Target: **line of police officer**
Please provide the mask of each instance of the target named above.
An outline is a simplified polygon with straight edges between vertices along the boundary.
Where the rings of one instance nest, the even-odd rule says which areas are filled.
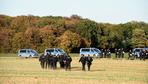
[[[65,54],[66,55],[61,55],[57,56],[49,54],[46,55],[42,54],[39,58],[40,63],[41,67],[41,68],[45,69],[49,68],[52,69],[56,69],[57,67],[57,62],[59,62],[60,66],[60,68],[67,70],[71,70],[71,65],[72,59],[69,55]],[[82,55],[79,60],[80,63],[81,61],[82,65],[82,70],[85,71],[85,66],[87,63],[88,71],[90,71],[90,69],[93,59],[92,57],[88,55],[89,56],[86,56]]]
[[[111,53],[109,49],[101,49],[101,58],[111,58]]]
[[[47,55],[42,54],[39,58],[40,63],[41,67],[41,68],[46,69],[48,68],[53,69],[57,69],[57,62],[61,63],[60,64],[60,68],[62,68],[66,70],[70,70],[71,69],[71,65],[72,59],[69,55],[66,54],[62,55],[55,56],[57,55],[52,55],[48,53],[47,54]]]
[[[60,66],[60,68],[67,70],[71,70],[71,66],[72,58],[67,54],[55,56],[56,55],[52,55],[48,53],[47,55],[42,54],[39,58],[40,64],[43,69],[47,68],[56,69],[57,67],[57,62],[59,62]],[[93,59],[90,55],[86,56],[82,55],[79,60],[80,63],[81,61],[82,65],[82,71],[85,71],[85,66],[87,63],[88,71],[90,71],[90,68],[92,64]],[[115,49],[115,57],[118,58],[124,58],[124,52],[123,48],[119,49]],[[103,48],[101,51],[101,57],[107,58],[111,58],[111,53],[109,49],[103,51]],[[144,51],[140,52],[140,60],[143,60],[141,59],[146,60],[144,59],[148,58],[148,50],[142,50]],[[134,56],[131,50],[130,50],[128,54],[129,55],[128,59],[132,59],[137,57],[135,56]]]
[[[111,58],[111,53],[109,49],[101,49],[101,58]],[[123,48],[119,48],[121,49],[115,49],[115,58],[124,58],[124,52]]]
[[[124,58],[124,53],[125,53],[123,48],[119,48],[121,49],[115,49],[115,58]]]

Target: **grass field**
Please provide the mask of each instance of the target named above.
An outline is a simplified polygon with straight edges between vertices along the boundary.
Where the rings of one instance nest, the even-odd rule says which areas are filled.
[[[33,58],[27,59],[17,57],[15,54],[0,54],[0,84],[148,84],[148,60],[145,61],[137,60],[117,59],[119,60],[113,59],[94,59],[93,63],[91,67],[91,71],[81,71],[81,65],[78,61],[79,59],[78,54],[71,54],[73,60],[72,63],[72,67],[71,71],[66,71],[58,68],[57,70],[43,69],[41,69],[39,62],[37,58]]]

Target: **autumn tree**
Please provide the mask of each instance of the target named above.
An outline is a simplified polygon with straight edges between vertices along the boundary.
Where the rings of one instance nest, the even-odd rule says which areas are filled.
[[[29,39],[25,36],[24,32],[19,32],[15,34],[12,40],[12,45],[13,43],[12,47],[12,51],[15,52],[16,52],[20,49],[25,48],[30,48],[31,46],[31,44],[26,40]]]
[[[30,27],[32,28],[27,28],[27,29],[24,33],[25,37],[27,38],[26,41],[27,41],[30,46],[31,44],[30,48],[35,49],[38,51],[39,51],[39,46],[41,45],[40,40],[40,38],[39,29],[34,27]]]
[[[46,48],[52,48],[57,46],[57,42],[56,38],[54,34],[54,30],[52,30],[52,29],[48,27],[43,27],[45,28],[41,28],[40,31],[40,38],[41,36],[40,40],[41,42],[40,51],[42,51]]]
[[[136,29],[133,30],[132,39],[131,38],[132,43],[132,47],[135,47],[133,48],[138,47],[145,47],[145,45],[146,39],[144,30],[136,28]]]
[[[64,34],[59,37],[59,47],[64,49],[66,52],[70,53],[73,48],[78,47],[79,47],[80,43],[80,39],[79,35],[68,30],[64,32]]]

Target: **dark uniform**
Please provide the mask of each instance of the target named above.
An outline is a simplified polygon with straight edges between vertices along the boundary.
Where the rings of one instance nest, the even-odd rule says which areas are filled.
[[[124,58],[124,49],[122,47],[121,52],[121,57]]]
[[[103,58],[104,54],[104,52],[102,48],[101,50],[101,58]]]
[[[115,58],[119,57],[118,56],[118,49],[115,49]]]
[[[111,53],[109,49],[107,49],[107,58],[111,58]]]
[[[62,54],[59,58],[60,68],[64,68],[65,66],[64,67],[64,62],[65,56],[63,55]]]
[[[104,58],[108,57],[107,56],[107,50],[105,48],[104,54]]]
[[[85,71],[86,58],[83,54],[79,60],[79,62],[83,63],[82,64],[82,70]]]
[[[143,61],[146,55],[146,51],[142,50],[140,53],[140,60],[142,60],[143,58]]]
[[[41,68],[45,68],[45,62],[46,60],[44,54],[42,54],[39,58],[40,63],[41,67]]]
[[[118,54],[119,52],[118,57],[119,58],[121,58],[122,54],[122,50],[120,49],[118,49]]]
[[[148,59],[148,50],[145,50],[146,55],[145,56],[143,60]]]
[[[54,60],[55,58],[55,68],[57,68],[58,56],[55,56]]]
[[[65,70],[69,69],[70,71],[71,69],[71,65],[72,59],[69,55],[67,56],[66,57],[64,64],[65,62]]]
[[[57,63],[56,57],[57,56],[53,55],[50,60],[51,62],[50,63],[51,69],[56,69],[56,61]]]
[[[86,56],[87,68],[88,66],[88,71],[90,71],[90,66],[92,65],[92,61],[93,61],[92,57],[88,56],[87,58]]]
[[[129,59],[133,58],[132,51],[130,50],[128,54],[128,59]]]
[[[48,57],[49,55],[48,52],[46,56],[45,54],[45,68],[48,68],[49,64],[48,66],[49,62],[48,64]]]

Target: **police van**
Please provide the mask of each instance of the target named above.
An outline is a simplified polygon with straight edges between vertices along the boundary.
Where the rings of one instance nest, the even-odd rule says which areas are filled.
[[[99,49],[95,48],[81,48],[80,51],[80,56],[85,55],[83,56],[88,56],[89,55],[93,57],[101,57],[101,51]]]
[[[137,57],[138,59],[140,57],[140,53],[143,51],[148,50],[148,48],[134,48],[133,51],[133,55]]]
[[[18,56],[21,57],[27,57],[25,58],[32,57],[38,57],[38,54],[35,50],[31,49],[20,49],[18,52]]]
[[[45,49],[44,54],[45,55],[49,54],[57,56],[59,55],[63,55],[66,54],[63,49],[57,48],[47,48],[49,49]]]

